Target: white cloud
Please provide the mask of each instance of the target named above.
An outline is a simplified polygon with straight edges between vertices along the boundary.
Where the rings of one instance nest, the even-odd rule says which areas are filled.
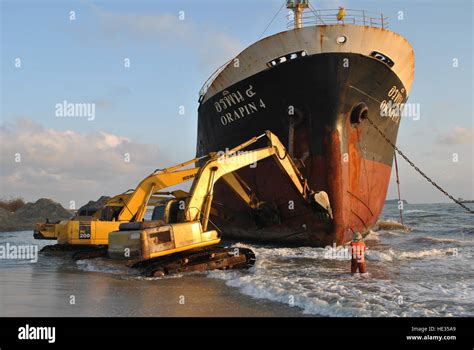
[[[64,131],[45,128],[29,119],[19,119],[14,124],[2,126],[0,130],[0,161],[1,169],[0,178],[2,196],[19,196],[31,201],[41,197],[48,197],[60,201],[65,205],[72,199],[80,204],[103,195],[113,195],[134,187],[138,181],[150,173],[165,161],[155,145],[137,143],[125,137],[105,132],[82,133],[69,130]],[[15,162],[15,154],[21,155],[21,162]],[[130,162],[126,162],[126,154],[130,154]]]
[[[100,150],[104,150],[108,148],[117,148],[121,144],[124,142],[130,142],[130,140],[126,138],[104,132],[99,132],[99,134],[103,137],[99,137],[95,144],[98,149]]]
[[[474,131],[471,129],[459,127],[455,127],[455,128],[438,136],[438,140],[440,143],[450,145],[469,145],[474,143]]]
[[[192,31],[185,21],[180,21],[177,15],[154,13],[156,14],[145,14],[123,13],[108,11],[92,4],[91,8],[94,15],[99,19],[102,32],[110,39],[117,40],[126,36],[130,36],[136,39],[169,39],[173,40],[177,38],[185,38],[191,35]]]

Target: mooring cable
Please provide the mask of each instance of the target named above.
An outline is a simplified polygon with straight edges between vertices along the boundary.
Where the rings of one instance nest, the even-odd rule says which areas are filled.
[[[474,213],[474,211],[456,199],[450,194],[429,177],[414,164],[396,145],[391,142],[391,141],[367,115],[364,119],[368,120],[368,121],[384,139],[403,159],[409,163],[409,165],[437,189],[454,202],[463,208],[468,212],[472,214]]]

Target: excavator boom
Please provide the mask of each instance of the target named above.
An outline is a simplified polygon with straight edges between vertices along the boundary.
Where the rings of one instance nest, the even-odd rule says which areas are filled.
[[[235,171],[269,157],[273,157],[279,166],[283,173],[287,174],[292,183],[305,200],[310,201],[310,191],[307,183],[288,154],[285,147],[273,133],[266,131],[265,134],[253,138],[241,145],[227,152],[222,155],[211,158],[201,167],[190,191],[191,195],[185,213],[186,221],[193,221],[198,220],[202,210],[202,203],[206,203],[206,209],[210,204],[207,199],[212,193],[215,183],[221,178],[245,201],[251,206],[252,199],[248,196],[245,199],[245,192],[242,186],[242,181],[238,181]],[[254,150],[243,152],[242,150],[254,143],[264,136],[268,137],[268,146]]]
[[[172,171],[168,170],[162,171],[152,174],[140,182],[134,192],[120,213],[117,221],[142,221],[149,201],[152,194],[166,188],[192,180],[198,172],[199,168],[189,168],[191,169],[177,170]]]

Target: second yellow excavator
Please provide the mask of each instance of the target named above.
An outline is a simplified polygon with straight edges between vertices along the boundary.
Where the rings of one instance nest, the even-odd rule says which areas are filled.
[[[34,235],[34,239],[42,239],[57,240],[57,244],[44,247],[41,252],[73,251],[79,258],[89,254],[93,256],[106,250],[109,233],[118,229],[121,223],[133,221],[142,221],[149,206],[153,206],[163,198],[155,194],[160,191],[160,189],[180,184],[192,180],[198,171],[197,167],[185,168],[196,163],[196,158],[165,169],[158,169],[141,181],[136,188],[111,198],[106,205],[91,216],[83,217],[80,213],[71,219],[54,223],[44,222],[36,224]]]

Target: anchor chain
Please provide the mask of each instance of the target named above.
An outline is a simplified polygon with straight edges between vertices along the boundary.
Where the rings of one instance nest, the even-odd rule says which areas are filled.
[[[385,140],[401,157],[407,161],[412,168],[416,171],[430,183],[446,196],[454,202],[459,205],[469,213],[474,213],[471,209],[456,199],[450,194],[429,177],[414,164],[396,145],[391,142],[391,141],[369,117],[365,117],[368,121],[378,132]]]

